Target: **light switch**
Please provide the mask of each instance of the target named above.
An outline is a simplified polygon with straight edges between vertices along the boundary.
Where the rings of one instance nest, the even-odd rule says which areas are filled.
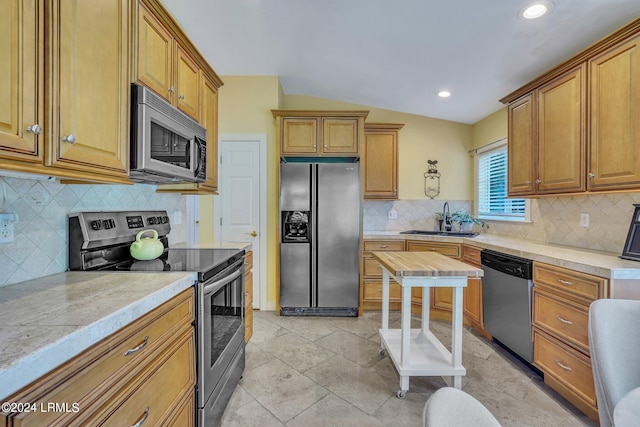
[[[397,211],[392,209],[388,211],[388,219],[391,220],[397,220]]]

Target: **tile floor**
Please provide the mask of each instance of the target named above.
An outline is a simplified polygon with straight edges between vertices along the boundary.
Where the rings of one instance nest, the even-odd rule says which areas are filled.
[[[295,427],[346,426],[422,426],[422,406],[433,392],[447,383],[440,377],[412,377],[406,399],[398,399],[395,394],[399,386],[399,378],[390,359],[379,355],[379,339],[377,334],[381,317],[380,312],[367,312],[360,318],[281,317],[275,312],[254,311],[254,334],[246,348],[246,366],[244,375],[234,393],[222,420],[222,427],[277,426]],[[493,413],[503,426],[597,426],[542,383],[538,377],[520,367],[519,363],[471,330],[465,328],[463,338],[463,364],[468,371],[462,382],[463,389],[477,398]],[[431,320],[431,330],[446,346],[450,347],[450,323]],[[399,327],[399,313],[393,311],[390,316],[391,327]]]

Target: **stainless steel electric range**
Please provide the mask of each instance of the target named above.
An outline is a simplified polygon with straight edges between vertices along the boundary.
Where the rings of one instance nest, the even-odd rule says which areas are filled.
[[[195,390],[197,403],[196,422],[200,427],[218,425],[231,395],[241,376],[245,366],[244,338],[244,250],[232,249],[196,249],[168,247],[168,235],[171,229],[169,218],[166,211],[80,212],[69,216],[69,270],[99,271],[197,271],[196,294],[197,385]],[[131,257],[129,249],[141,230],[156,230],[165,249],[157,259],[137,261]]]

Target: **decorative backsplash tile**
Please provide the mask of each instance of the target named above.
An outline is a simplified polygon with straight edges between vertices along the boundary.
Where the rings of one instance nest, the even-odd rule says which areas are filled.
[[[186,217],[186,198],[178,194],[156,193],[153,185],[68,185],[53,182],[18,178],[0,177],[0,211],[17,214],[18,219],[15,225],[15,242],[0,245],[0,286],[15,283],[64,271],[68,269],[68,257],[67,253],[68,233],[67,217],[69,213],[84,211],[144,210],[163,209],[171,215],[174,211],[182,211],[182,217]],[[179,225],[172,224],[172,228],[169,238],[171,244],[186,241],[186,230],[183,223]],[[6,201],[2,194],[6,192]]]
[[[520,238],[540,242],[608,252],[619,256],[622,252],[634,208],[633,204],[640,204],[640,193],[615,193],[611,194],[551,197],[531,200],[531,223],[513,223],[494,221],[489,221],[489,228],[481,232]],[[397,201],[364,201],[364,231],[402,231],[412,229],[432,230],[436,228],[435,213],[442,211],[444,200],[401,200]],[[473,206],[471,201],[449,201],[452,213],[460,208],[472,213]],[[589,227],[581,227],[580,222],[581,213],[589,213]],[[388,212],[391,208],[397,211],[398,220],[388,220]]]

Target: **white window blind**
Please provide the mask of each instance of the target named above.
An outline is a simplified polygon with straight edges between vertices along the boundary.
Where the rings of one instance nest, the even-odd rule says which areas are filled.
[[[478,154],[477,158],[478,164],[478,217],[484,219],[510,220],[517,221],[524,221],[526,212],[526,204],[524,199],[519,199],[507,198],[507,147],[504,145],[501,147]]]

